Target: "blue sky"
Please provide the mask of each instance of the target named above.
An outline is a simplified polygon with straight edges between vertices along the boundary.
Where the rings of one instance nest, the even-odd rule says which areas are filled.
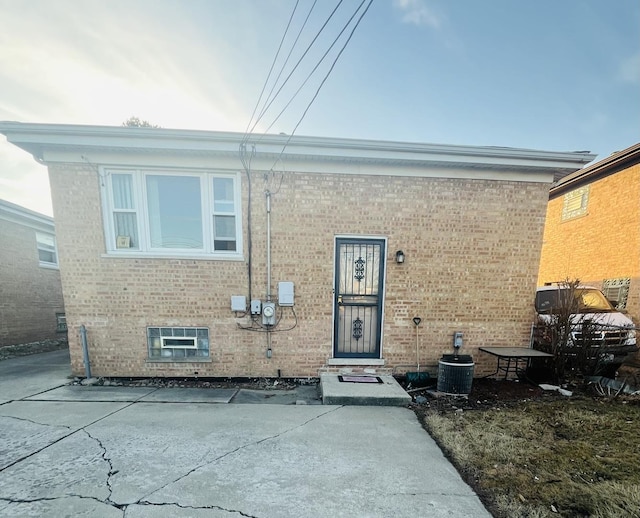
[[[534,2],[507,0],[375,0],[295,133],[306,135],[570,151],[589,150],[603,157],[640,141],[640,3],[636,0],[538,0]],[[54,123],[117,125],[134,115],[166,128],[245,131],[296,0],[0,0],[0,120]],[[256,127],[256,131],[291,134],[335,57],[336,49],[277,121],[277,116],[361,1],[345,0],[302,64]],[[0,143],[0,198],[52,215],[45,168],[1,138]],[[339,0],[319,0],[292,55],[285,76]],[[285,47],[287,52],[314,0],[300,0]]]

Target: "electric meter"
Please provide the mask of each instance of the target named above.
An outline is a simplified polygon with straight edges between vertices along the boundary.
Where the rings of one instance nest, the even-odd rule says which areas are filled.
[[[275,310],[275,302],[264,302],[262,309],[262,321],[263,325],[272,326],[276,325]]]

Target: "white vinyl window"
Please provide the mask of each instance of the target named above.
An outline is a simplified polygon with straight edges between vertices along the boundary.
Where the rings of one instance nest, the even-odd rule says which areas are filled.
[[[40,266],[58,268],[58,263],[55,236],[51,234],[39,232],[36,232],[36,239],[39,262]]]
[[[107,169],[103,172],[104,184],[103,201],[105,208],[105,225],[108,252],[115,255],[202,256],[241,259],[240,181],[237,174],[218,174],[186,171],[138,170]]]

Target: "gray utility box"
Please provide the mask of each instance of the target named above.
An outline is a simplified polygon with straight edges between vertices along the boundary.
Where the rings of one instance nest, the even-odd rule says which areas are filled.
[[[278,283],[278,306],[294,306],[294,283],[289,281],[283,281]]]

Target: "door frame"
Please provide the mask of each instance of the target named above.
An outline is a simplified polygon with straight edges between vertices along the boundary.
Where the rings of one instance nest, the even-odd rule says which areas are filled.
[[[331,346],[331,359],[354,364],[365,362],[369,359],[372,363],[383,359],[384,334],[385,303],[386,295],[388,240],[387,236],[373,235],[351,234],[335,234],[333,242],[332,293],[332,297],[331,301],[332,307]],[[379,356],[370,358],[348,357],[336,357],[336,321],[337,315],[336,311],[337,307],[336,300],[336,271],[338,267],[337,261],[338,243],[339,239],[344,239],[366,241],[370,241],[374,240],[383,242],[384,250],[384,255],[380,255],[383,261],[382,282],[382,289],[379,294],[381,307],[380,306],[379,340],[380,338]]]

